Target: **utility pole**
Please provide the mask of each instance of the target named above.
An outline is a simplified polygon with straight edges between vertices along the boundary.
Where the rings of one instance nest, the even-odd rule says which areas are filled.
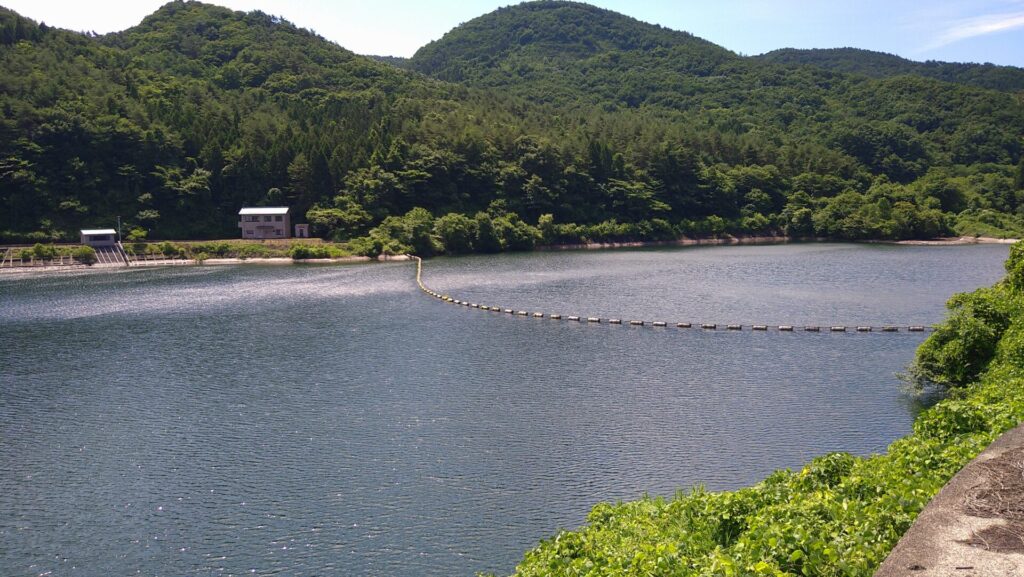
[[[119,214],[117,217],[117,224],[118,242],[121,242],[122,238],[121,237],[121,220]]]

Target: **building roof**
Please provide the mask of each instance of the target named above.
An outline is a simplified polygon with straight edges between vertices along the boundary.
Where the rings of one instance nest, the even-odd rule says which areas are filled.
[[[81,229],[81,234],[90,236],[95,235],[115,235],[116,231],[113,229]]]
[[[240,209],[238,215],[283,215],[288,213],[290,207],[248,207]]]

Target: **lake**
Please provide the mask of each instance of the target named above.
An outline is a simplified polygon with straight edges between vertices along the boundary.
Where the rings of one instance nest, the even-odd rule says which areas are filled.
[[[413,262],[369,265],[188,267],[0,277],[0,574],[9,577],[35,575],[234,575],[469,576],[478,571],[511,572],[525,550],[562,528],[577,528],[595,503],[674,493],[698,484],[720,491],[753,484],[777,468],[796,468],[825,451],[877,452],[908,432],[918,404],[901,391],[897,378],[926,334],[759,332],[618,326],[515,317],[445,304],[416,290]],[[555,252],[431,259],[424,262],[424,282],[439,291],[482,304],[572,315],[716,323],[823,325],[931,324],[942,319],[948,296],[998,281],[1009,248],[996,245],[942,247],[832,244]]]

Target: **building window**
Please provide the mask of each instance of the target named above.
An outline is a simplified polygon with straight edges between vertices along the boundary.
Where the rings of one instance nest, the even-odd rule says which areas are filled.
[[[279,215],[275,215],[274,220],[277,222],[282,222],[283,220],[283,216]]]
[[[263,219],[265,223],[266,222],[271,222],[271,216],[269,215],[265,215]]]

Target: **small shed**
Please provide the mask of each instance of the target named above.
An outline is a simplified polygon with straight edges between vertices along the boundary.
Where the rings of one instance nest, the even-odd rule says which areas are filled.
[[[295,234],[295,238],[309,238],[309,224],[294,224]]]
[[[117,232],[113,229],[82,229],[80,232],[80,244],[92,247],[111,247],[115,245],[117,238]]]

